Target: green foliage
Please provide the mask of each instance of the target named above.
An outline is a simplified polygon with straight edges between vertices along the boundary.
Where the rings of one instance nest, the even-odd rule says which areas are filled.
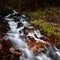
[[[39,27],[43,29],[44,33],[49,37],[53,36],[53,35],[57,37],[58,40],[60,40],[60,32],[55,32],[56,28],[49,23],[42,21],[44,20],[37,21],[39,20],[34,20],[33,22],[31,19],[31,24],[38,25],[39,25]]]
[[[56,20],[57,22],[56,17],[58,18],[58,16],[56,12],[58,12],[56,11],[60,9],[58,7],[53,9],[52,7],[48,9],[46,9],[43,11],[39,10],[35,12],[30,12],[29,15],[31,17],[31,21],[29,22],[33,25],[36,25],[40,27],[40,29],[41,27],[43,31],[48,37],[57,36],[54,38],[58,38],[56,39],[60,40],[60,32],[58,30],[56,33],[57,28],[50,23],[50,22],[57,23]],[[58,23],[57,25],[59,28],[60,24],[60,23]],[[46,15],[49,15],[49,18],[48,16],[46,20]],[[49,19],[51,20],[48,20]],[[48,22],[45,22],[46,21]]]
[[[39,10],[35,12],[32,12],[30,11],[26,14],[31,17],[31,20],[38,19],[39,18],[44,19],[45,17],[44,13],[45,14],[43,11]]]

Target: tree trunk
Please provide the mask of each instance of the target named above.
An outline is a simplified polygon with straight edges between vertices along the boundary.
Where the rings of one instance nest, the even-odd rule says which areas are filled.
[[[35,9],[36,11],[38,7],[38,3],[37,0],[35,0]]]

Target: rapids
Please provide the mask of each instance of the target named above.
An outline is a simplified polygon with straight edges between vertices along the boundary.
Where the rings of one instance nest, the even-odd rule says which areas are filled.
[[[20,60],[60,60],[60,49],[58,49],[55,45],[51,45],[47,42],[43,40],[42,40],[39,38],[43,36],[42,34],[41,36],[40,30],[35,30],[34,28],[34,26],[33,26],[27,21],[28,17],[23,14],[19,15],[18,16],[19,12],[17,12],[14,10],[12,11],[15,13],[9,14],[3,18],[8,22],[8,23],[10,27],[10,31],[9,29],[8,34],[7,32],[3,39],[8,40],[9,39],[12,43],[13,47],[17,49],[22,51],[22,55],[20,56]],[[43,47],[39,49],[38,48],[38,53],[36,56],[27,44],[26,42],[27,42],[29,38],[27,37],[32,36],[36,42],[41,42],[45,44],[46,44],[50,45],[48,47],[45,45],[43,46],[45,47]],[[26,35],[24,34],[24,30],[25,26],[27,28],[33,28],[34,30],[30,30],[28,34]],[[23,26],[18,27],[18,25],[19,21],[22,25]],[[16,18],[17,21],[16,22],[14,18]],[[36,34],[37,37],[35,37]],[[12,16],[12,17],[11,18],[11,16]],[[39,52],[40,52],[40,53],[39,54]]]

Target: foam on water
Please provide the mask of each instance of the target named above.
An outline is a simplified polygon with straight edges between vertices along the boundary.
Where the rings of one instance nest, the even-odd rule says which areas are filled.
[[[31,24],[29,24],[29,22],[26,21],[26,20],[24,19],[26,17],[25,15],[22,15],[24,18],[22,18],[21,17],[19,18],[20,21],[23,24],[23,26],[21,26],[21,27],[17,28],[17,24],[19,23],[14,21],[14,18],[11,19],[11,18],[8,17],[12,15],[18,14],[18,12],[15,11],[15,10],[13,10],[14,13],[10,14],[3,18],[8,21],[8,23],[10,27],[10,31],[8,31],[8,33],[6,33],[6,35],[4,36],[4,39],[8,40],[9,38],[12,43],[13,47],[15,47],[17,49],[22,51],[22,55],[20,56],[20,60],[53,60],[50,57],[47,57],[47,55],[43,53],[40,54],[41,54],[36,56],[34,55],[34,53],[29,49],[29,46],[26,44],[26,42],[24,41],[24,39],[27,40],[24,38],[25,35],[24,36],[23,29],[24,29],[24,27],[28,27],[29,28],[29,27],[35,28],[33,26],[31,26]],[[56,51],[54,52],[53,48],[50,45],[48,42],[45,41],[40,39],[40,37],[42,37],[42,36],[39,30],[34,30],[34,31],[31,31],[28,33],[28,35],[26,35],[26,38],[27,36],[32,36],[35,40],[39,42],[39,41],[43,43],[48,44],[50,46],[49,48],[46,47],[45,49],[47,50],[48,52],[51,52],[53,55],[55,54],[56,55],[57,54],[57,56],[59,56],[60,57],[60,51],[55,47],[55,49]],[[37,37],[34,36],[35,33]],[[21,36],[23,36],[23,38]],[[55,53],[53,54],[53,52]],[[58,58],[57,60],[59,60]],[[22,31],[22,32],[21,32]],[[21,32],[21,33],[20,32]]]

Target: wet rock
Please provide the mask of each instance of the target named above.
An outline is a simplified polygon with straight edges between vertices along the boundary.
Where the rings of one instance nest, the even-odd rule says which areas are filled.
[[[0,34],[4,35],[6,35],[4,34],[8,32],[9,29],[10,31],[10,28],[7,21],[3,19],[1,20],[0,21]],[[0,35],[0,36],[1,36],[2,35]]]
[[[10,51],[13,55],[19,56],[23,54],[22,53],[21,51],[16,49],[12,47],[11,46]]]
[[[51,44],[55,41],[54,40],[50,40],[48,37],[44,36],[39,39],[41,39]]]
[[[15,18],[14,19],[15,22],[19,22],[19,20]]]
[[[24,29],[24,33],[26,36],[29,32],[29,30],[27,28],[25,31]]]
[[[8,48],[12,47],[12,42],[9,40],[7,40],[6,43],[8,47]]]
[[[24,26],[23,25],[20,21],[17,26],[19,26],[17,28]]]
[[[9,50],[10,46],[9,47],[9,42],[5,41],[7,40],[2,40],[0,43],[0,59],[2,60],[6,60],[10,58],[8,57],[12,58],[10,56],[11,54]],[[11,44],[10,43],[10,45],[11,45]]]
[[[38,43],[34,42],[30,41],[31,42],[27,42],[28,45],[33,52],[39,51],[37,50],[45,45],[44,44],[40,42],[36,42]]]
[[[29,40],[33,42],[36,42],[34,38],[32,36],[28,36]]]
[[[7,40],[3,40],[2,42],[1,40],[0,51],[0,59],[3,60],[19,60],[19,56],[21,55],[20,51],[16,49],[13,50],[15,51],[11,50],[15,53],[14,54],[11,52],[10,48],[12,47],[12,42],[11,44],[10,40],[5,41]],[[1,47],[1,45],[2,45],[2,46]],[[13,58],[12,56],[13,55]]]

